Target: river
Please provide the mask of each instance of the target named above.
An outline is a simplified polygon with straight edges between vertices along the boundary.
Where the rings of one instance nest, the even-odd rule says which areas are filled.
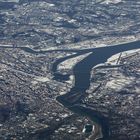
[[[137,41],[129,43],[112,46],[97,48],[86,49],[82,50],[66,49],[55,50],[41,51],[36,51],[30,48],[26,47],[13,47],[15,48],[19,48],[25,51],[26,52],[34,54],[42,54],[54,52],[75,52],[76,54],[64,57],[59,59],[55,62],[54,63],[52,67],[52,72],[54,75],[54,80],[61,80],[65,81],[68,80],[69,75],[67,75],[57,74],[57,65],[68,59],[87,53],[92,52],[92,53],[82,60],[76,64],[73,68],[73,74],[75,78],[75,83],[73,87],[69,92],[64,95],[58,96],[56,100],[72,111],[81,115],[87,116],[92,120],[100,125],[102,129],[102,133],[103,135],[102,140],[109,140],[109,125],[108,118],[105,118],[101,113],[94,110],[85,106],[81,106],[80,104],[82,99],[84,98],[86,94],[86,90],[89,88],[90,84],[90,73],[92,69],[92,68],[101,63],[102,63],[106,62],[108,58],[115,54],[126,51],[140,48],[140,41]],[[13,48],[6,46],[0,45],[1,48]]]
[[[108,58],[115,54],[126,51],[140,48],[140,41],[135,41],[137,42],[132,42],[130,43],[112,46],[98,48],[90,49],[88,51],[92,52],[92,53],[81,61],[76,64],[73,69],[73,74],[75,77],[75,84],[73,88],[67,94],[57,97],[57,100],[66,107],[75,112],[81,114],[85,115],[89,117],[94,121],[100,125],[101,125],[102,129],[103,138],[101,139],[108,140],[109,140],[109,127],[108,118],[106,118],[99,112],[97,112],[89,108],[82,106],[79,104],[81,100],[81,99],[85,97],[86,91],[89,88],[90,84],[90,73],[92,69],[92,68],[101,63],[102,63],[106,62]],[[53,70],[54,74],[57,71],[56,66],[56,62],[55,64],[52,70]],[[67,59],[65,58],[61,58],[61,61],[56,61],[58,62],[57,65],[61,62]],[[61,79],[62,79],[63,75],[60,75]],[[87,53],[87,49],[86,51],[85,49],[85,53]],[[56,77],[56,80],[58,80],[58,77]],[[82,53],[84,54],[84,49]]]

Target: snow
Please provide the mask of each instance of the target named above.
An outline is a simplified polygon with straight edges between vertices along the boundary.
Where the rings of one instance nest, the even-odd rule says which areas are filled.
[[[72,19],[67,22],[72,23],[73,23],[77,21],[74,19]]]
[[[70,77],[70,79],[65,82],[71,84],[73,83],[75,79],[74,75],[70,75],[69,79]]]
[[[96,44],[96,46],[97,48],[102,47],[108,46],[106,44],[100,43],[98,44]]]
[[[104,0],[106,1],[102,2],[102,4],[117,4],[123,1],[121,0]]]
[[[136,53],[140,53],[140,49],[133,49],[135,50],[131,50],[123,52],[122,51],[121,57],[128,57],[128,56],[133,54]],[[113,64],[117,64],[115,63],[117,62],[120,55],[120,53],[118,53],[110,57],[107,61],[107,63]]]
[[[13,47],[13,45],[9,44],[0,44],[0,46],[9,47]]]
[[[67,93],[68,92],[64,91],[62,91],[58,94],[63,95]]]
[[[120,75],[116,75],[116,77],[114,74],[113,78],[110,79],[106,84],[106,88],[109,88],[114,90],[117,91],[121,90],[121,89],[130,84],[134,82],[135,80],[135,78],[133,77],[127,77],[121,74]]]
[[[39,2],[40,6],[45,6],[43,5],[50,7],[54,7],[56,5],[46,2]]]
[[[46,77],[35,77],[34,80],[40,82],[50,82],[50,78]]]
[[[18,0],[0,0],[0,2],[13,2],[18,3],[20,1]]]
[[[60,116],[61,118],[65,118],[69,116],[68,114],[61,114]]]
[[[86,54],[75,57],[64,61],[58,65],[58,70],[67,69],[72,69],[74,65],[86,57],[92,53],[90,52],[91,53],[86,53]]]
[[[122,55],[121,53],[118,53],[114,55],[113,55],[108,59],[107,60],[106,64],[117,65],[116,64],[120,55],[121,54],[121,57],[124,58],[132,55],[136,53],[140,53],[140,49],[133,49],[135,50],[131,50],[122,52]],[[94,69],[100,66],[104,66],[105,64],[103,63],[101,63],[97,65],[92,69]]]

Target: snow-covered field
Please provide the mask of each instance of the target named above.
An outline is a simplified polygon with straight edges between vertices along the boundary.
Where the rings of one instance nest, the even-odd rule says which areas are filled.
[[[0,0],[0,2],[14,2],[18,3],[20,1],[18,0]]]
[[[46,77],[37,77],[36,76],[35,81],[42,82],[49,82],[50,80],[50,78]]]
[[[116,64],[118,60],[118,59],[120,56],[121,53],[121,57],[123,57],[121,58],[130,56],[135,53],[140,53],[140,49],[133,49],[135,50],[131,50],[120,53],[116,54],[110,57],[107,61],[107,63],[114,64]]]
[[[116,4],[122,2],[122,0],[105,0],[105,1],[101,3],[103,4],[111,4],[109,3]]]
[[[134,82],[135,80],[135,78],[133,77],[127,77],[121,74],[120,75],[116,74],[117,75],[113,75],[113,77],[109,79],[109,80],[106,84],[106,88],[108,88],[112,89],[116,91],[118,91],[122,89],[126,86]]]

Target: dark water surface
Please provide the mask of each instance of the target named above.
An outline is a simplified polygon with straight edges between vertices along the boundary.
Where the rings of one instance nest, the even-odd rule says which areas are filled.
[[[29,53],[36,54],[36,55],[40,54],[44,54],[48,52],[50,53],[55,51],[56,53],[57,51],[64,52],[73,52],[77,53],[69,56],[67,56],[59,59],[53,64],[52,71],[54,74],[54,78],[55,80],[64,81],[68,80],[68,75],[57,74],[57,65],[68,59],[91,52],[92,53],[76,64],[73,69],[73,74],[75,77],[75,84],[74,86],[67,94],[57,97],[57,100],[66,107],[72,111],[81,115],[87,116],[102,127],[103,138],[101,139],[105,140],[109,140],[109,127],[108,118],[106,118],[99,112],[88,107],[80,105],[81,101],[81,99],[85,97],[86,91],[89,88],[90,84],[90,73],[92,69],[92,68],[101,63],[102,63],[106,62],[108,58],[109,58],[113,55],[121,52],[140,48],[140,41],[135,41],[137,42],[134,42],[112,46],[98,48],[79,50],[70,49],[68,50],[62,49],[60,50],[36,51],[30,48],[26,47],[13,47],[15,48],[19,48]],[[2,48],[12,48],[10,47],[0,46]],[[75,97],[78,95],[78,98]]]
[[[101,63],[102,63],[106,62],[108,58],[109,58],[113,55],[121,52],[131,50],[140,48],[140,41],[130,43],[113,46],[99,48],[89,49],[89,52],[93,52],[91,54],[75,65],[73,69],[73,73],[75,77],[75,84],[73,88],[66,94],[58,97],[57,100],[61,103],[66,107],[77,113],[85,115],[90,117],[92,120],[97,122],[102,127],[103,139],[105,140],[109,140],[109,126],[108,119],[104,117],[98,112],[92,110],[92,109],[78,105],[77,104],[81,101],[79,98],[76,100],[74,99],[76,94],[81,94],[80,96],[84,95],[86,94],[86,90],[89,88],[90,84],[90,73],[93,67]],[[56,63],[55,65],[53,70],[56,70]],[[74,100],[76,101],[72,102],[68,99]],[[87,53],[87,50],[85,50],[85,53]],[[58,77],[55,79],[58,80]],[[61,58],[61,62],[63,61]],[[83,52],[84,54],[84,49]],[[64,59],[65,61],[65,58]]]

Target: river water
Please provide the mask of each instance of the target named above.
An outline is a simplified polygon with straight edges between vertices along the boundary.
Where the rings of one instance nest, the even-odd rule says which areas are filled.
[[[87,89],[89,88],[90,84],[90,73],[92,69],[92,68],[101,63],[102,63],[106,62],[108,58],[115,54],[126,51],[140,48],[140,41],[136,41],[131,43],[118,45],[105,47],[90,49],[88,51],[92,53],[81,61],[76,64],[73,69],[73,74],[75,77],[75,84],[73,88],[66,94],[58,97],[57,100],[66,107],[75,112],[76,113],[82,114],[87,116],[97,123],[102,127],[103,138],[101,139],[108,140],[109,140],[109,127],[108,118],[106,118],[100,114],[100,112],[93,111],[92,109],[85,107],[81,106],[80,103],[82,98],[84,98]],[[56,72],[57,71],[56,67],[56,63],[53,70],[53,72]],[[58,80],[58,77],[56,77],[56,80]],[[63,60],[64,59],[61,59],[61,63]],[[85,54],[87,51],[87,49],[86,51],[85,49]],[[61,78],[62,80],[63,75],[60,76],[62,76]],[[66,60],[65,57],[64,60]],[[84,54],[84,49],[83,52]]]
[[[24,47],[16,47],[14,48],[19,48],[29,53],[36,54],[44,54],[48,52],[50,53],[54,51],[69,52],[76,52],[76,54],[62,58],[58,59],[53,65],[52,70],[53,75],[54,73],[54,80],[64,81],[68,80],[69,75],[65,75],[57,74],[57,65],[66,60],[89,52],[93,52],[91,54],[76,64],[73,69],[73,74],[75,77],[75,83],[73,87],[69,92],[64,95],[59,96],[57,97],[57,101],[58,101],[66,107],[72,111],[79,114],[80,115],[88,116],[90,118],[95,122],[101,126],[102,130],[103,138],[101,139],[105,140],[109,140],[109,127],[108,118],[105,118],[101,113],[94,110],[90,108],[83,106],[80,105],[81,101],[85,96],[86,94],[86,90],[89,88],[90,84],[90,73],[92,69],[92,68],[101,63],[102,63],[106,62],[108,58],[115,54],[126,51],[140,48],[140,41],[135,41],[137,42],[134,42],[112,46],[97,48],[81,50],[73,50],[75,49],[69,50],[62,49],[60,50],[41,51],[37,51],[30,49],[32,48]],[[0,47],[3,48],[12,48],[10,47],[6,47],[1,45]]]

